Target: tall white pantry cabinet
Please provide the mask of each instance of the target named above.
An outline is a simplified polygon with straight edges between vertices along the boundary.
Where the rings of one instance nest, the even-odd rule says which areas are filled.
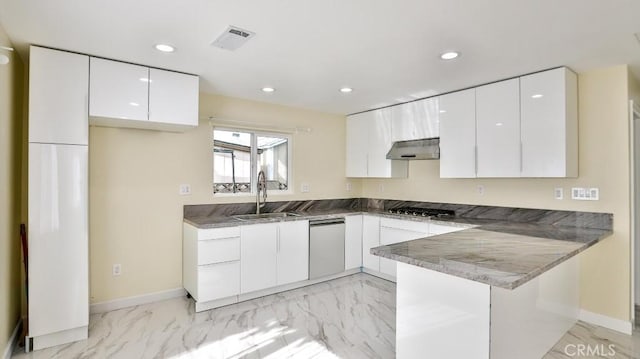
[[[31,344],[31,349],[35,350],[88,338],[89,308],[88,248],[88,108],[89,56],[31,46],[30,52],[29,107],[28,244],[29,251],[28,284],[28,338]]]

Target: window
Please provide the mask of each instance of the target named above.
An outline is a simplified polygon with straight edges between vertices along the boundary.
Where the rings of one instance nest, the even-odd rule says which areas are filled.
[[[284,191],[289,190],[290,170],[290,137],[282,134],[272,134],[241,130],[214,129],[213,170],[213,184],[214,194],[223,193],[255,193],[257,173],[263,170],[266,179],[268,191]]]

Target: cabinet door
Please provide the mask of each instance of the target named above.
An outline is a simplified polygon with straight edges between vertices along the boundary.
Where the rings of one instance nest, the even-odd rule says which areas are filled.
[[[95,117],[144,121],[148,120],[149,71],[147,67],[92,57],[90,71],[90,96],[89,115]]]
[[[82,55],[32,46],[30,50],[29,85],[29,142],[40,143],[73,144],[88,145],[88,95],[89,73],[89,56]]]
[[[439,96],[440,128],[440,178],[476,178],[476,106],[475,89],[470,89]]]
[[[411,135],[411,139],[419,139],[439,137],[439,97],[433,97],[421,100],[410,103],[412,108],[411,112],[415,114],[413,117],[413,123]]]
[[[29,262],[29,335],[35,337],[78,327],[87,326],[89,321],[88,216],[88,146],[80,145],[62,145],[29,143],[29,174],[28,179],[29,191],[28,206]]]
[[[513,79],[483,86],[476,88],[477,151],[477,177],[519,177],[521,170],[521,153],[520,132],[519,79]]]
[[[369,117],[368,113],[359,114],[350,116],[346,118],[346,177],[367,177],[367,160],[368,138],[368,122]]]
[[[360,268],[362,265],[362,238],[363,216],[361,215],[345,216],[345,270]]]
[[[466,228],[453,226],[444,225],[440,224],[430,223],[429,226],[429,236],[442,234],[460,231],[464,230]]]
[[[367,173],[368,177],[386,178],[399,177],[407,177],[407,161],[387,160],[386,156],[392,145],[391,126],[392,122],[390,117],[385,115],[385,111],[381,110],[367,112],[371,118],[368,122],[368,134]]]
[[[378,217],[370,216],[363,216],[362,243],[363,254],[362,255],[363,267],[371,270],[378,271],[380,270],[380,257],[370,254],[370,249],[380,245],[380,222]]]
[[[565,68],[560,68],[520,77],[521,126],[522,150],[522,177],[577,177],[577,81],[576,74]]]
[[[246,293],[276,286],[277,284],[277,259],[276,261],[277,232],[278,224],[270,223],[268,224],[261,224],[241,226],[241,293]]]
[[[153,122],[178,125],[191,126],[198,126],[199,80],[198,76],[184,74],[151,68],[150,71],[149,96],[149,120]]]
[[[438,122],[438,97],[424,99],[382,109],[383,113],[383,117],[390,117],[392,124],[392,142],[438,137],[439,133]]]
[[[281,285],[305,280],[309,279],[309,221],[299,221],[283,222],[278,224],[277,257],[277,284]]]
[[[391,122],[391,140],[392,142],[412,139],[414,128],[414,122],[412,110],[411,103],[407,103],[380,109],[380,110],[384,117],[390,118]]]

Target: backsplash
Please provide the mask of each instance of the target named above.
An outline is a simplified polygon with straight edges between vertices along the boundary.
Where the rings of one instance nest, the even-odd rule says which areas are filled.
[[[261,208],[261,212],[301,212],[328,211],[336,209],[350,209],[355,211],[362,209],[360,198],[352,198],[348,199],[335,199],[319,200],[297,201],[289,201],[267,202],[265,207]],[[185,205],[183,213],[185,218],[198,217],[225,216],[255,213],[256,209],[256,202],[250,202],[248,203],[214,204],[194,205]]]
[[[262,208],[261,212],[329,212],[333,210],[354,210],[385,211],[390,209],[402,207],[414,207],[453,210],[457,217],[472,219],[484,219],[535,224],[592,228],[609,230],[613,229],[613,215],[608,213],[585,212],[507,207],[409,201],[390,200],[366,198],[351,198],[349,199],[329,199],[323,200],[267,202],[266,207]],[[220,217],[242,214],[255,213],[256,203],[185,205],[183,213],[185,218]]]

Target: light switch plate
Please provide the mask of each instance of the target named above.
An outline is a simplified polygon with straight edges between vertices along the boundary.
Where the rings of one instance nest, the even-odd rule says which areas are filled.
[[[563,198],[563,188],[555,188],[554,191],[554,198],[558,200],[562,200]]]
[[[190,195],[191,193],[191,189],[189,184],[180,184],[179,187],[179,194],[182,195]]]

